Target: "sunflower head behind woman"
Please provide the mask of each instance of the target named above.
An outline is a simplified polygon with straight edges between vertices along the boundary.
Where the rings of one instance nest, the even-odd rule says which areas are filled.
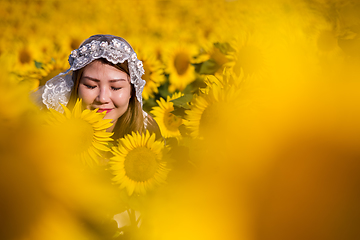
[[[145,134],[136,133],[134,132],[118,140],[118,146],[112,148],[114,156],[110,161],[110,168],[115,176],[114,176],[113,181],[117,184],[119,184],[120,189],[126,189],[129,196],[136,194],[144,194],[158,185],[165,183],[166,178],[169,171],[167,164],[166,158],[164,153],[165,149],[163,141],[155,141],[155,134],[150,134],[147,130]]]

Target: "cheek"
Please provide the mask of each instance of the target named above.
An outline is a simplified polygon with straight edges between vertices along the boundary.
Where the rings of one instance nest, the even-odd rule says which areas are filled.
[[[128,104],[131,97],[130,91],[124,91],[120,92],[114,95],[113,100],[115,105],[119,106],[123,106]]]
[[[90,105],[93,101],[94,97],[92,96],[94,95],[92,91],[90,91],[87,89],[82,88],[80,87],[78,91],[78,97],[82,99],[84,107],[85,106]]]

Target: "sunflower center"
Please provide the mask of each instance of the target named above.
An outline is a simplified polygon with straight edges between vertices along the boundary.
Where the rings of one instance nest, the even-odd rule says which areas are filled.
[[[239,51],[237,64],[235,66],[235,70],[237,74],[240,73],[240,68],[242,67],[245,73],[250,74],[252,74],[259,71],[263,66],[264,58],[263,60],[263,55],[259,48],[249,45],[251,46],[245,46]]]
[[[155,153],[149,149],[145,147],[139,147],[130,151],[127,155],[124,162],[124,166],[127,176],[131,179],[138,182],[146,181],[154,176],[157,170],[158,166],[157,158]]]
[[[19,54],[19,59],[20,63],[25,64],[30,62],[31,60],[31,55],[27,49],[22,49]]]
[[[178,128],[182,123],[182,119],[169,112],[167,112],[166,114],[165,112],[164,123],[165,125],[168,130],[172,131],[176,131]]]
[[[177,54],[174,60],[174,65],[178,74],[178,75],[182,75],[186,72],[188,68],[190,63],[189,58],[189,56],[185,53],[180,53],[178,54]]]

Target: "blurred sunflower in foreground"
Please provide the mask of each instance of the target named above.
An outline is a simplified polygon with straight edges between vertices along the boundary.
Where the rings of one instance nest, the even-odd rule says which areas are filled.
[[[95,163],[99,164],[103,151],[111,151],[107,144],[113,140],[111,137],[113,133],[106,132],[106,129],[112,126],[111,119],[103,119],[105,114],[95,112],[98,110],[93,110],[93,111],[86,109],[82,111],[82,100],[78,99],[72,111],[70,111],[67,107],[62,105],[65,112],[63,114],[52,109],[50,109],[50,113],[47,121],[51,127],[53,127],[57,135],[60,139],[64,139],[64,144],[67,144],[67,148],[69,153],[75,156],[79,156],[81,160],[91,166]]]
[[[180,132],[179,127],[182,123],[182,118],[172,113],[174,110],[174,105],[171,101],[179,98],[183,96],[185,94],[179,93],[174,93],[171,97],[167,95],[167,99],[160,98],[160,100],[157,100],[158,106],[154,107],[153,108],[151,112],[154,116],[154,118],[158,124],[163,137],[168,138],[174,137],[178,138],[182,137]]]
[[[233,41],[229,42],[232,50],[227,52],[228,62],[224,65],[232,68],[234,72],[238,75],[240,74],[240,70],[244,71],[245,76],[250,75],[255,75],[263,77],[271,70],[270,65],[271,61],[276,61],[276,52],[270,52],[274,49],[271,44],[270,39],[271,38],[267,39],[259,33],[255,34],[246,33],[242,36],[237,37]]]
[[[14,240],[27,239],[31,240],[60,239],[78,240],[83,239],[108,239],[107,233],[111,231],[111,223],[104,223],[108,218],[108,214],[115,211],[115,206],[111,200],[115,193],[107,182],[104,177],[99,174],[93,174],[89,171],[80,171],[76,161],[68,161],[67,147],[69,142],[74,143],[71,138],[59,138],[54,129],[46,127],[43,123],[48,118],[29,100],[29,90],[28,85],[19,83],[4,72],[0,77],[1,88],[0,100],[9,107],[3,109],[0,115],[0,190],[4,194],[0,201],[0,222],[1,226],[0,239]],[[74,141],[79,142],[79,138]]]
[[[220,133],[227,129],[235,127],[235,126],[231,124],[236,122],[237,110],[239,99],[240,89],[234,85],[223,85],[222,81],[212,76],[211,79],[206,81],[207,87],[203,89],[201,93],[197,95],[195,95],[190,103],[190,109],[185,111],[185,119],[184,124],[190,131],[190,135],[194,138],[207,138],[211,136],[216,136],[216,133]]]
[[[11,125],[20,121],[21,123],[21,117],[25,114],[30,110],[37,110],[35,106],[31,104],[28,98],[28,93],[30,90],[29,86],[25,84],[18,84],[18,79],[5,72],[2,75],[3,79],[0,79],[1,86],[0,91],[1,101],[4,106],[12,106],[8,107],[1,108],[0,113],[0,119],[1,123],[5,124],[9,124]]]
[[[150,134],[147,130],[145,134],[134,133],[127,135],[123,138],[119,139],[118,146],[111,148],[114,155],[110,161],[110,168],[115,176],[114,176],[113,181],[119,185],[120,189],[126,189],[129,196],[133,194],[145,194],[156,186],[165,183],[165,180],[169,171],[164,154],[164,142],[155,140],[155,134]]]

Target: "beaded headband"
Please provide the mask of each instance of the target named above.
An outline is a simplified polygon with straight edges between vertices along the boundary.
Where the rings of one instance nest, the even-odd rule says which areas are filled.
[[[52,108],[58,111],[63,111],[60,103],[64,105],[68,103],[74,83],[72,77],[72,72],[84,67],[96,59],[103,58],[114,64],[122,63],[126,61],[128,62],[130,81],[134,86],[137,100],[138,100],[142,106],[142,92],[146,82],[141,77],[144,73],[143,65],[141,61],[137,59],[137,55],[126,41],[114,37],[111,42],[94,40],[81,46],[77,49],[72,51],[69,57],[70,68],[64,72],[47,81],[42,90],[42,101],[48,108]]]

